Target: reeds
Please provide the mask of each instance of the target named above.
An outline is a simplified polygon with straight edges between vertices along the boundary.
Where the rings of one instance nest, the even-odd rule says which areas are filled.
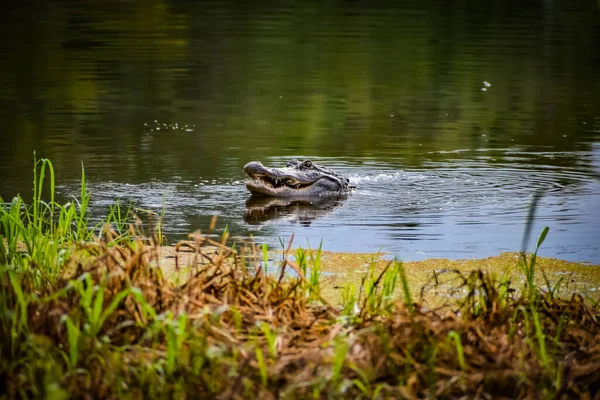
[[[557,291],[543,291],[532,285],[536,258],[526,260],[526,288],[513,288],[506,278],[499,280],[478,270],[461,277],[464,298],[438,309],[429,309],[411,294],[402,264],[393,260],[381,271],[372,265],[359,290],[351,286],[345,287],[342,306],[331,305],[319,294],[320,251],[297,250],[293,262],[289,244],[278,273],[269,273],[267,253],[250,247],[233,249],[226,244],[227,234],[219,243],[197,233],[177,246],[177,279],[166,279],[160,266],[160,246],[129,229],[124,237],[123,227],[104,228],[102,235],[90,235],[84,199],[67,206],[41,202],[41,184],[36,182],[39,205],[26,207],[18,197],[0,210],[0,358],[0,378],[4,383],[0,395],[9,398],[51,397],[100,398],[450,398],[593,398],[600,395],[600,313],[596,304],[579,295],[564,299],[556,296]],[[193,256],[182,266],[184,250]],[[45,254],[64,251],[68,255]]]

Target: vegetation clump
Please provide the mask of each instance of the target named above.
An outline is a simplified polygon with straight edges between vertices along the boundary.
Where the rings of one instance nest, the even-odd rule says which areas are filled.
[[[0,362],[1,398],[51,397],[56,398],[337,398],[595,398],[600,395],[600,311],[597,302],[578,294],[565,299],[557,296],[558,290],[542,290],[535,284],[535,255],[524,257],[520,265],[526,278],[524,287],[514,289],[508,281],[480,271],[460,275],[466,295],[456,303],[429,309],[410,291],[402,262],[391,261],[383,270],[368,270],[359,289],[344,287],[341,305],[332,305],[319,294],[319,253],[297,252],[292,262],[289,246],[277,273],[269,273],[269,260],[252,247],[238,249],[219,243],[197,233],[177,246],[177,258],[186,250],[194,256],[185,265],[177,264],[176,278],[163,277],[157,240],[144,240],[137,229],[116,233],[114,221],[92,233],[83,227],[80,235],[71,236],[78,225],[62,223],[70,207],[63,207],[57,216],[39,197],[37,219],[18,200],[0,209]],[[79,204],[72,222],[87,217]]]

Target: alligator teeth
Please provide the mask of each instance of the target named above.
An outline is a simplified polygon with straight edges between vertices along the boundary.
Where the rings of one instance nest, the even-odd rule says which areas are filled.
[[[274,188],[278,188],[284,186],[295,188],[301,188],[301,182],[296,179],[292,178],[273,178],[265,176],[256,175],[252,177],[255,182],[260,183],[266,186]]]

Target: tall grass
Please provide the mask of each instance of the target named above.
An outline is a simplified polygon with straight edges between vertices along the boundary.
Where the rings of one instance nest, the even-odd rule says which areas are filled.
[[[87,185],[85,170],[82,163],[80,195],[64,204],[59,204],[55,199],[55,177],[54,168],[50,160],[43,158],[37,159],[34,151],[33,186],[33,196],[31,204],[26,204],[20,195],[13,198],[9,204],[0,198],[0,258],[0,264],[22,271],[34,266],[44,266],[37,269],[36,282],[53,279],[58,275],[69,258],[74,245],[90,241],[94,235],[104,239],[104,230],[109,226],[112,233],[109,240],[115,243],[123,239],[130,240],[130,225],[133,212],[131,205],[123,210],[118,200],[110,207],[108,215],[94,226],[90,226],[89,205],[91,198]],[[162,241],[162,232],[160,228],[162,217],[158,217],[157,230]]]
[[[521,254],[521,260],[519,264],[521,268],[526,279],[527,284],[529,289],[532,294],[536,293],[536,284],[534,279],[536,275],[535,270],[537,259],[537,254],[547,235],[549,231],[549,227],[545,227],[539,236],[536,248],[534,252],[528,261],[527,256],[524,250]]]

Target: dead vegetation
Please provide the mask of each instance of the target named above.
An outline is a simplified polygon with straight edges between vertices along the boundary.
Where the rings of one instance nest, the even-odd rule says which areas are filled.
[[[33,264],[28,268],[1,267],[0,280],[0,380],[4,382],[1,398],[57,397],[92,398],[553,398],[600,398],[600,315],[597,302],[579,295],[560,299],[554,291],[541,291],[534,285],[515,291],[507,280],[494,280],[491,274],[475,271],[467,275],[456,271],[465,294],[457,303],[432,309],[420,303],[405,286],[406,277],[400,263],[390,262],[384,270],[365,275],[359,291],[347,293],[341,305],[332,305],[320,296],[318,285],[286,253],[278,274],[266,273],[266,265],[255,249],[234,249],[197,234],[177,247],[178,261],[184,250],[188,251],[185,265],[178,263],[179,279],[164,278],[157,246],[127,240],[115,246],[111,236],[79,246],[68,263],[55,277],[44,273],[44,266]]]

